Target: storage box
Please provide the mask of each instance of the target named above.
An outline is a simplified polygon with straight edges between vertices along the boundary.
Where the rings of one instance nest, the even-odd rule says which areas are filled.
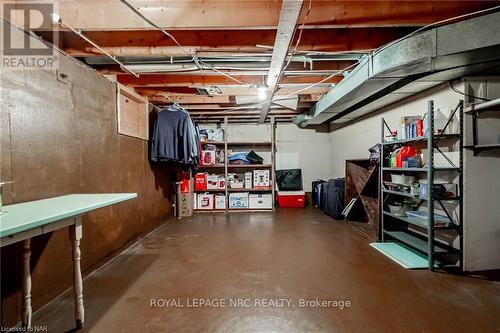
[[[206,193],[198,193],[197,196],[197,209],[200,210],[213,210],[214,208],[214,194]]]
[[[202,150],[202,153],[200,163],[202,165],[212,165],[216,164],[216,151],[214,150]]]
[[[246,172],[245,175],[244,186],[245,184],[245,189],[252,189],[253,185],[252,181],[253,177],[252,176],[252,172]]]
[[[428,212],[426,211],[407,211],[406,214],[408,219],[418,224],[423,224],[427,226],[429,225],[428,216]],[[444,226],[448,226],[451,222],[449,218],[446,216],[440,214],[434,213],[434,225],[438,227]]]
[[[253,184],[254,188],[258,188],[269,187],[270,185],[270,170],[254,170],[253,173]]]
[[[203,191],[207,190],[207,173],[197,173],[195,176],[195,185],[194,187],[196,191]]]
[[[223,175],[219,175],[218,178],[218,188],[221,189],[225,189],[226,187],[226,180],[224,176]]]
[[[187,217],[192,216],[194,204],[193,203],[193,195],[192,193],[188,193],[184,194],[181,193],[177,194],[177,211],[178,217]]]
[[[272,194],[249,194],[249,208],[252,209],[272,209]]]
[[[207,185],[206,189],[210,190],[217,189],[219,188],[218,183],[219,185],[219,176],[214,174],[212,174],[207,176]]]
[[[305,205],[305,192],[303,191],[291,191],[285,192],[279,191],[278,194],[278,204],[280,208],[303,208]]]
[[[215,209],[222,209],[222,210],[226,208],[226,196],[223,194],[216,194],[215,197]]]
[[[231,182],[230,180],[229,186],[230,188],[239,189],[243,189],[244,185],[245,184],[241,181],[232,180]]]
[[[248,201],[249,199],[248,192],[237,192],[233,193],[229,193],[229,208],[248,208]]]

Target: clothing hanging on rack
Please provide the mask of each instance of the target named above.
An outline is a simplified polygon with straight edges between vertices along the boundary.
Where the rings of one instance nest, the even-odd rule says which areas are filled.
[[[163,161],[177,162],[190,167],[194,167],[198,165],[200,160],[200,143],[197,129],[189,114],[176,103],[166,108],[162,109],[158,113],[156,121],[154,125],[153,134],[151,140],[151,153],[150,160],[157,162],[165,162]]]

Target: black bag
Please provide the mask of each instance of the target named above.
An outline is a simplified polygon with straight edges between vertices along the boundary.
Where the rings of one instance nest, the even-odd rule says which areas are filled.
[[[344,178],[340,178],[338,179],[332,179],[327,182],[322,184],[322,188],[324,193],[323,200],[323,210],[326,214],[335,219],[342,220],[343,218],[342,212],[344,208]]]
[[[283,191],[302,191],[302,184],[301,169],[290,169],[286,170],[276,170],[276,179],[278,190]]]
[[[323,192],[322,190],[322,186],[321,185],[326,182],[323,180],[318,179],[318,180],[312,182],[312,205],[318,208],[322,208],[322,201],[321,197]]]
[[[254,152],[256,151],[250,151],[246,156],[246,157],[250,162],[252,164],[263,164],[263,158],[256,153]]]

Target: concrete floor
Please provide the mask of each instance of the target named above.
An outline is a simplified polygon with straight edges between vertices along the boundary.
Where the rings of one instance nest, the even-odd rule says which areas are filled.
[[[277,214],[205,214],[165,224],[140,242],[85,279],[84,284],[86,319],[84,331],[95,332],[412,332],[500,332],[500,283],[474,277],[456,276],[444,273],[433,273],[423,270],[405,270],[370,247],[370,240],[348,225],[331,219],[315,209],[282,210]],[[72,293],[68,292],[34,314],[34,325],[47,325],[50,332],[64,332],[74,328]],[[352,302],[350,307],[339,308],[339,304],[324,308],[299,307],[300,299],[340,300]],[[290,306],[274,307],[254,306],[257,299],[291,299]],[[187,301],[210,298],[214,307],[188,307]],[[152,299],[176,299],[185,307],[166,306],[158,300],[155,307],[150,305]],[[251,302],[251,307],[230,307],[230,299]],[[226,307],[216,307],[214,299],[225,298]]]

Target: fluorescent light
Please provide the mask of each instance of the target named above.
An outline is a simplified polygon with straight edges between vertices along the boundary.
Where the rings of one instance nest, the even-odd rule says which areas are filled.
[[[266,90],[262,90],[258,88],[258,97],[261,101],[262,100],[266,99],[267,95]]]

